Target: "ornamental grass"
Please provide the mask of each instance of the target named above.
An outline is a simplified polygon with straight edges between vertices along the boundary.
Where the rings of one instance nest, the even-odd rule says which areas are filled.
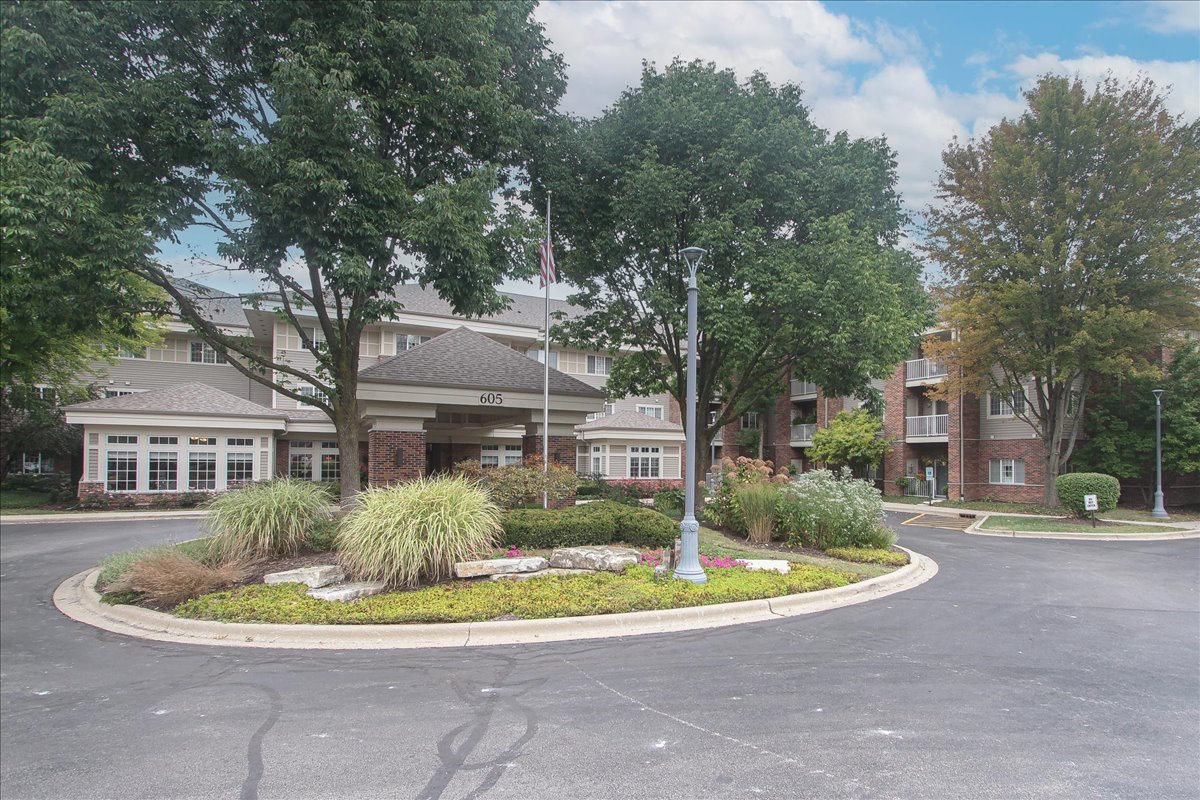
[[[748,538],[751,543],[762,545],[770,543],[774,527],[776,510],[780,499],[780,491],[777,486],[769,483],[750,483],[736,488],[736,500],[746,527]]]
[[[174,606],[182,602],[233,584],[241,580],[247,575],[251,565],[246,563],[227,561],[210,566],[176,548],[163,548],[146,554],[131,563],[120,577],[106,587],[109,593],[135,592],[154,603],[163,606]]]
[[[454,562],[484,558],[499,544],[502,531],[500,510],[481,485],[461,476],[419,480],[390,487],[369,489],[358,495],[358,506],[342,521],[336,540],[343,567],[358,580],[382,580],[393,586],[413,586],[422,581],[439,581],[453,576]]]
[[[279,479],[246,485],[217,496],[208,506],[210,512],[204,527],[215,536],[217,549],[222,559],[228,561],[256,559],[296,553],[309,539],[317,527],[332,517],[329,495],[317,484],[311,481]]]

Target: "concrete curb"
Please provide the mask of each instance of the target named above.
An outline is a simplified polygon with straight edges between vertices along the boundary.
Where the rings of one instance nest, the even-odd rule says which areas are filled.
[[[297,649],[404,649],[521,644],[590,639],[707,629],[814,613],[873,600],[916,587],[937,574],[937,564],[927,557],[906,549],[911,563],[891,573],[842,587],[769,599],[697,607],[568,618],[467,623],[372,625],[292,625],[224,623],[183,619],[139,607],[104,605],[94,587],[100,571],[92,568],[64,580],[53,593],[54,605],[67,617],[104,630],[138,638],[175,643],[241,647]]]
[[[169,511],[88,512],[63,513],[55,514],[40,514],[0,516],[0,525],[21,524],[79,522],[77,523],[96,522],[138,521],[204,518],[210,513],[206,510],[175,510]]]
[[[1161,533],[1133,533],[1129,534],[1081,533],[1057,532],[1058,533],[1022,531],[1000,529],[988,530],[979,528],[989,516],[985,515],[962,531],[972,535],[1030,539],[1082,540],[1101,541],[1156,541],[1200,538],[1200,529],[1177,530]],[[1141,524],[1135,522],[1127,523],[1119,520],[1123,524]]]

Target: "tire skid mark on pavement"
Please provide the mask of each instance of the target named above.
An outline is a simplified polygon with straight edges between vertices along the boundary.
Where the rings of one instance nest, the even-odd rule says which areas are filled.
[[[736,745],[776,759],[786,764],[802,765],[798,759],[761,747],[729,735],[709,729],[654,707],[605,683],[568,659],[563,657],[562,661],[576,670],[586,678],[607,691],[637,706],[642,710],[648,711],[706,735],[719,738]]]

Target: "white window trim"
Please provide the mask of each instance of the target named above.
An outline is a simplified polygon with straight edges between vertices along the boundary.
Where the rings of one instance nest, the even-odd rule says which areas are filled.
[[[1025,466],[1024,459],[1006,458],[989,459],[989,485],[1026,485],[1025,478]],[[1012,469],[1012,478],[1006,480],[1005,470],[1006,466]],[[993,477],[993,464],[997,465],[995,474]],[[1018,463],[1020,467],[1020,480],[1018,480]]]
[[[662,478],[662,448],[656,445],[633,445],[628,448],[627,457],[627,477],[637,479],[644,479],[653,480]],[[639,474],[635,475],[634,463],[646,462],[647,471],[658,474],[640,475],[641,469],[636,470]],[[655,468],[650,469],[651,465]]]
[[[638,404],[636,408],[637,413],[646,415],[659,420],[663,420],[665,417],[665,408],[660,405],[644,405]],[[646,413],[649,411],[658,413]]]
[[[586,374],[602,376],[606,377],[610,375],[613,362],[613,358],[610,356],[588,354],[585,359],[585,364]]]
[[[256,431],[253,436],[247,436],[244,431],[217,430],[205,431],[140,429],[130,430],[104,431],[99,436],[97,467],[96,481],[105,487],[105,491],[115,494],[178,494],[195,491],[224,491],[228,489],[227,468],[229,454],[252,455],[253,480],[262,480],[269,476],[262,474],[261,447],[241,445],[228,446],[227,439],[249,439],[255,443],[262,434]],[[135,489],[113,491],[108,489],[108,452],[137,452],[137,480]],[[176,489],[150,489],[150,452],[175,454],[176,460]],[[215,489],[190,489],[190,453],[201,453],[215,456],[216,472]],[[137,436],[137,444],[108,443],[108,436]],[[188,442],[192,436],[215,438],[215,445],[192,445]],[[152,437],[176,437],[176,444],[150,443]]]
[[[987,397],[987,414],[988,418],[1012,418],[1016,416],[1014,410],[1012,401],[1019,394],[1023,400],[1022,414],[1024,411],[1024,404],[1028,404],[1028,399],[1025,395],[1023,389],[1018,392],[1013,392],[1009,397],[1007,393],[988,392]],[[994,398],[999,407],[999,413],[993,413],[992,409]]]

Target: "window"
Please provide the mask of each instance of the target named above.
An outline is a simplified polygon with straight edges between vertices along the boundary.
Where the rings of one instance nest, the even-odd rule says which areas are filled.
[[[989,482],[993,484],[1008,484],[1023,485],[1025,481],[1025,462],[1020,459],[991,459],[989,463]]]
[[[228,453],[227,458],[227,473],[226,478],[227,486],[231,488],[239,484],[254,481],[253,471],[254,453]]]
[[[132,492],[137,490],[137,451],[107,451],[107,480],[106,487],[109,492]]]
[[[148,437],[149,444],[154,445],[178,445],[178,436],[152,435]]]
[[[118,357],[126,359],[146,359],[146,348],[144,347],[137,348],[121,347],[118,351]]]
[[[193,490],[216,490],[216,453],[189,453],[189,476],[188,489]]]
[[[396,353],[410,350],[428,341],[432,337],[412,334],[396,334]]]
[[[499,448],[501,447],[497,444],[483,444],[481,447],[481,467],[486,469],[498,467],[500,464]]]
[[[608,376],[610,374],[613,360],[611,356],[605,356],[587,355],[586,360],[586,370],[587,374]]]
[[[629,477],[634,478],[660,478],[660,448],[656,446],[632,446],[628,449],[630,453],[629,464]]]
[[[604,403],[602,412],[595,412],[587,415],[587,420],[590,421],[614,414],[615,412],[615,403]]]
[[[661,420],[663,419],[663,406],[645,405],[638,405],[636,408],[637,413]]]
[[[1078,414],[1080,407],[1081,395],[1079,391],[1075,390],[1070,390],[1068,398],[1067,413],[1070,416],[1075,416]]]
[[[139,437],[136,435],[107,435],[107,442],[110,444],[137,444]]]
[[[311,441],[296,440],[290,443],[290,449],[294,450],[299,449],[313,449],[313,442]]]
[[[758,412],[746,412],[741,417],[741,428],[745,430],[755,430],[759,429],[759,416]]]
[[[994,393],[989,393],[989,416],[995,417],[1006,416],[1014,416],[1014,412],[1023,414],[1025,406],[1025,397],[1023,391],[1016,391],[1010,395],[1002,393],[998,394]]]
[[[254,442],[253,438],[226,438],[226,445],[229,447],[254,447]]]
[[[289,477],[305,480],[312,480],[314,475],[314,455],[311,451],[315,445],[313,441],[300,440],[291,442],[289,448]]]
[[[297,389],[297,392],[300,396],[305,397],[318,399],[322,401],[327,401],[328,399],[326,393],[312,386],[302,386]]]
[[[217,352],[206,342],[190,342],[189,360],[193,363],[222,364],[227,363],[225,357]]]
[[[532,349],[527,352],[528,357],[540,363],[545,363],[542,350],[538,349]],[[557,351],[550,350],[550,367],[554,369],[558,369],[559,359],[559,355]]]
[[[37,396],[41,401],[52,403],[56,400],[55,390],[51,387],[43,386],[37,386],[35,389]]]
[[[192,436],[194,437],[189,437],[189,444],[195,446],[217,446],[217,437],[210,436],[202,437]]]
[[[162,452],[150,451],[148,465],[148,491],[176,491],[178,487],[178,454],[174,452]],[[151,437],[152,440],[156,438],[175,438],[173,437]]]
[[[45,474],[54,472],[54,457],[45,455],[39,451],[34,453],[22,453],[20,457],[21,471],[25,473]]]
[[[106,388],[104,391],[104,395],[105,399],[130,395],[134,393],[132,390],[126,389],[118,389]]]
[[[509,444],[504,446],[505,455],[504,456],[504,466],[521,464],[523,459],[522,446]]]
[[[323,481],[331,481],[335,482],[340,481],[341,477],[340,464],[340,454],[337,449],[337,442],[324,442],[322,445],[322,453],[320,459],[320,479]],[[331,444],[333,449],[330,449]]]

